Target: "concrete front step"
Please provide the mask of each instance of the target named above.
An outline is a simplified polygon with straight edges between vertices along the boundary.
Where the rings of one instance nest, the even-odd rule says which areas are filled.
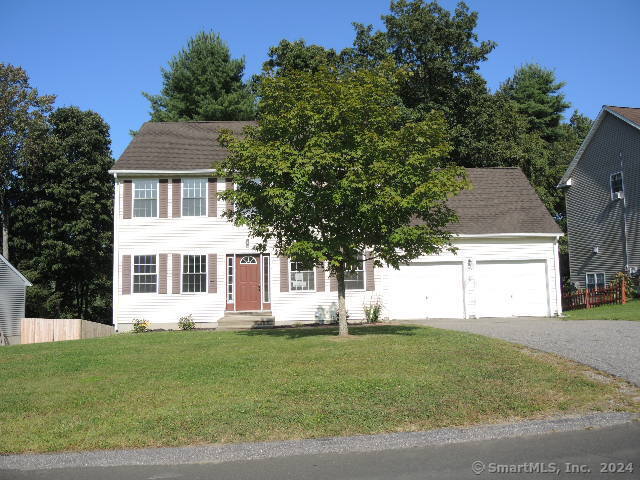
[[[275,319],[271,314],[271,312],[230,312],[225,314],[225,316],[219,320],[217,330],[243,330],[263,328],[269,328],[273,327],[275,323]]]

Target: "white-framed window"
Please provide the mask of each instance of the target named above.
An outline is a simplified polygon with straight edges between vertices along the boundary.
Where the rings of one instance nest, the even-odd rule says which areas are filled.
[[[290,291],[315,291],[315,280],[314,269],[309,269],[301,262],[290,261]]]
[[[157,217],[158,204],[158,198],[157,194],[158,190],[158,179],[137,179],[133,181],[134,190],[133,209],[133,217]]]
[[[359,260],[357,265],[355,269],[345,272],[345,290],[364,290],[365,286],[365,279],[364,260],[362,256],[359,256]]]
[[[182,293],[206,293],[207,289],[207,284],[206,280],[207,274],[207,266],[206,255],[183,255],[182,270]]]
[[[182,205],[182,216],[203,216],[207,214],[206,207],[207,183],[207,179],[199,178],[187,178],[182,180],[182,190],[183,194]]]
[[[624,194],[624,188],[623,181],[622,172],[617,172],[610,175],[610,182],[611,198],[615,200],[617,197],[617,193]]]
[[[234,256],[228,256],[227,259],[227,303],[233,303],[234,301]]]
[[[133,293],[157,293],[157,262],[156,255],[135,255],[133,263]]]
[[[263,280],[262,284],[263,298],[263,303],[270,303],[270,256],[266,255],[267,256],[263,256],[262,269],[263,267]]]
[[[586,289],[600,289],[606,287],[605,278],[605,272],[597,272],[593,273],[586,273]]]

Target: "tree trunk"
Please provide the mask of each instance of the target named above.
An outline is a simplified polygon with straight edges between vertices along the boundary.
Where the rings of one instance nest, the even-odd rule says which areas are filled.
[[[344,337],[349,336],[346,312],[345,290],[345,286],[344,265],[341,265],[336,272],[336,276],[338,292],[338,310],[339,332],[339,336]]]
[[[8,202],[5,194],[4,193],[0,199],[0,222],[2,226],[2,255],[9,261],[9,237],[8,214]]]

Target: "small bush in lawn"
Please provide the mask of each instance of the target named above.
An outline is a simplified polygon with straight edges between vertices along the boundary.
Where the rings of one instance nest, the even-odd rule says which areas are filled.
[[[376,323],[380,322],[381,318],[382,304],[379,298],[374,299],[369,305],[364,305],[364,309],[365,317],[367,323]]]
[[[133,324],[133,332],[136,333],[141,333],[146,332],[149,330],[150,322],[144,319],[134,319]]]
[[[178,325],[181,330],[186,331],[195,329],[195,322],[194,322],[191,314],[184,316],[179,319]]]

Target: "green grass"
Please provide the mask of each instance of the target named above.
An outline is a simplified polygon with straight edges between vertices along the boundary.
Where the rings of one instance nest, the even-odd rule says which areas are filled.
[[[544,354],[532,354],[509,343],[470,334],[410,326],[353,327],[354,339],[338,340],[335,329],[292,329],[240,332],[171,332],[119,335],[105,338],[0,348],[0,452],[31,452],[254,441],[417,430],[535,416],[558,412],[629,408],[614,382],[605,385],[587,377],[577,366]]]
[[[576,310],[564,312],[567,320],[623,320],[640,321],[640,300],[632,300],[625,304],[606,305],[598,307],[587,309]]]

